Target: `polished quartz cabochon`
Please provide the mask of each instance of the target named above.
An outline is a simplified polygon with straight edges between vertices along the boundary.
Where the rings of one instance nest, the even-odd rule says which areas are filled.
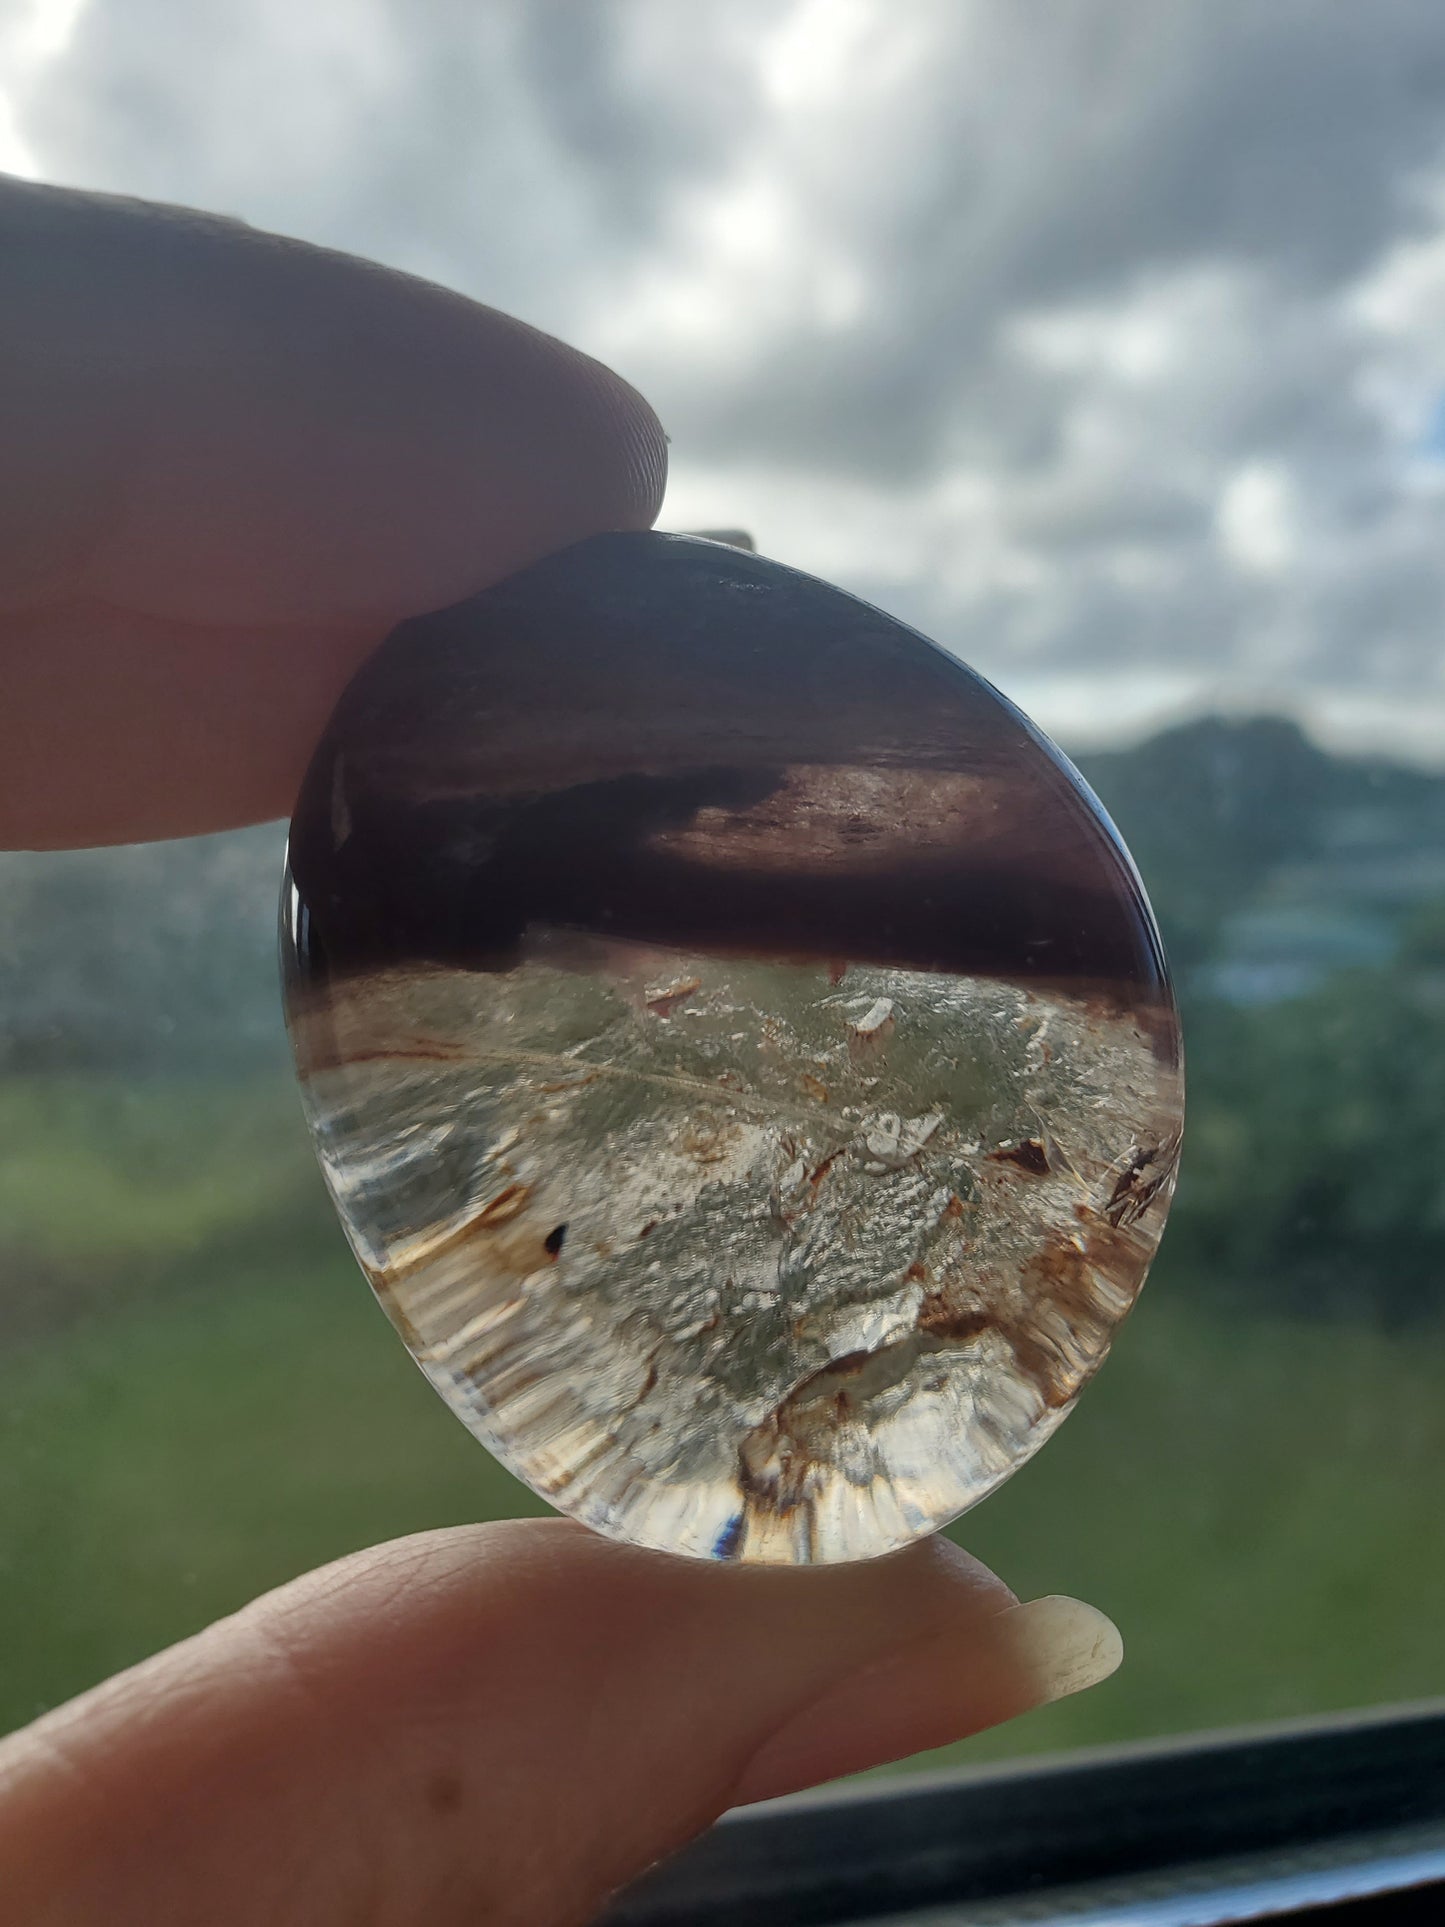
[[[985,1495],[1045,1441],[1098,1364],[1142,1284],[1169,1205],[1183,1112],[1179,1028],[1157,934],[1136,873],[1100,806],[1062,756],[989,685],[909,629],[825,584],[746,553],[694,538],[629,533],[593,538],[456,607],[401,625],[345,691],[307,775],[292,826],[281,914],[286,1007],[307,1114],[339,1216],[381,1303],[446,1403],[515,1473],[561,1509],[616,1537],[697,1556],[788,1563],[866,1558],[933,1531]]]

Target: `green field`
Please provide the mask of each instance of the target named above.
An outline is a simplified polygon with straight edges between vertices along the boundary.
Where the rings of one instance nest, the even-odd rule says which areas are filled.
[[[285,1077],[242,1085],[15,1079],[0,1089],[0,1723],[3,1730],[306,1567],[369,1541],[431,1525],[540,1509],[449,1417],[393,1337],[344,1247],[320,1191]],[[1444,1594],[1445,1332],[1427,1323],[1403,1334],[1230,1310],[1172,1265],[1166,1252],[1109,1365],[1056,1442],[957,1530],[1021,1592],[1076,1591],[1117,1617],[1129,1652],[1121,1675],[1103,1688],[957,1750],[968,1759],[1286,1716],[1445,1692],[1437,1600]]]

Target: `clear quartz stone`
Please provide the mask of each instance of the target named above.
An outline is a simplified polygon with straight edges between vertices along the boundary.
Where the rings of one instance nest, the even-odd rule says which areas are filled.
[[[1183,1110],[1178,1027],[1156,934],[1136,876],[1098,805],[1061,757],[984,682],[887,617],[773,563],[684,537],[619,536],[590,541],[459,607],[402,627],[346,692],[311,769],[295,817],[283,904],[285,994],[305,1104],[329,1187],[356,1254],[399,1333],[449,1406],[506,1465],[559,1508],[612,1536],[696,1556],[793,1563],[867,1558],[937,1529],[1006,1479],[1065,1417],[1141,1287],[1167,1212]]]

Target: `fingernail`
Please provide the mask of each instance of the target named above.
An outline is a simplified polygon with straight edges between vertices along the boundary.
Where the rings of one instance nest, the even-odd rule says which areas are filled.
[[[1030,1687],[1033,1704],[1041,1705],[1070,1696],[1102,1682],[1117,1670],[1123,1658],[1122,1637],[1114,1624],[1103,1612],[1075,1598],[1052,1594],[1017,1606],[1000,1615],[994,1624]]]

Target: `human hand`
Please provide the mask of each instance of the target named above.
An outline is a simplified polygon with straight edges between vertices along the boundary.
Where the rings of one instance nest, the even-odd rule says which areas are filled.
[[[0,1743],[0,1896],[16,1927],[402,1923],[585,1921],[611,1891],[735,1804],[791,1790],[961,1737],[1104,1677],[1119,1661],[1118,1635],[1099,1613],[1066,1599],[1020,1606],[999,1580],[942,1539],[863,1566],[799,1572],[712,1567],[611,1545],[559,1520],[432,1532],[358,1554],[297,1581]],[[193,834],[284,814],[339,689],[397,619],[473,593],[544,553],[602,530],[649,526],[661,499],[665,442],[647,405],[605,369],[508,319],[412,279],[198,214],[0,181],[0,378],[8,430],[0,448],[0,640],[7,698],[0,716],[0,845],[43,847]]]

